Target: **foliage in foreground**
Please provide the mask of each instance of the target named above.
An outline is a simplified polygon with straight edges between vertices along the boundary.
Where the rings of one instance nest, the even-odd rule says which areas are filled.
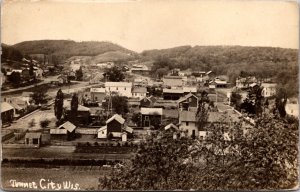
[[[140,146],[139,150],[131,164],[122,168],[113,171],[110,177],[105,177],[101,180],[99,188],[107,190],[127,189],[140,190],[171,190],[178,189],[187,190],[191,189],[210,190],[235,190],[248,189],[252,190],[267,189],[290,189],[296,186],[298,177],[297,168],[298,164],[297,160],[298,152],[298,122],[288,122],[278,117],[274,116],[264,116],[257,120],[255,125],[246,132],[243,129],[242,123],[238,123],[231,126],[224,124],[218,124],[212,125],[213,134],[210,134],[205,141],[194,140],[186,138],[173,139],[173,132],[165,132],[161,135],[153,137]],[[226,140],[223,134],[225,130],[232,139],[231,141]]]

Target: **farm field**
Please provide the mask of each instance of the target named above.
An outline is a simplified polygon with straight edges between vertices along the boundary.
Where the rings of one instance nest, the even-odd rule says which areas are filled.
[[[38,189],[36,190],[41,190],[39,183],[42,178],[46,180],[42,183],[42,187],[46,186],[47,183],[50,182],[61,184],[69,181],[73,184],[78,184],[80,190],[97,189],[98,185],[98,180],[99,178],[109,174],[111,170],[111,168],[94,167],[78,166],[71,167],[67,166],[58,168],[44,169],[46,168],[26,168],[4,167],[1,168],[1,188],[5,190],[22,190],[22,188],[13,188],[11,185],[10,180],[15,180],[19,182],[33,182],[37,183]],[[58,172],[63,173],[58,175]]]
[[[133,157],[133,154],[111,154],[89,153],[74,153],[76,147],[72,146],[52,146],[50,147],[45,147],[37,149],[17,149],[3,148],[2,153],[2,158],[5,159],[5,158],[10,159],[38,159],[42,158],[49,159],[87,159],[104,160],[102,159],[111,160],[118,160],[129,159]]]

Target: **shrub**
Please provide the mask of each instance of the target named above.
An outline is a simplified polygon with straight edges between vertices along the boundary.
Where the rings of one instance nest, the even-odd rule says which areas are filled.
[[[95,141],[94,146],[99,146],[98,142],[96,142]]]
[[[41,121],[40,120],[40,125],[42,128],[46,128],[50,123],[50,120],[46,119]]]

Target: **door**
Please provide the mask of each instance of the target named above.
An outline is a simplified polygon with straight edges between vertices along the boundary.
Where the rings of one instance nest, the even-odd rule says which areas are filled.
[[[192,130],[192,138],[195,139],[196,135],[195,134],[195,130]]]

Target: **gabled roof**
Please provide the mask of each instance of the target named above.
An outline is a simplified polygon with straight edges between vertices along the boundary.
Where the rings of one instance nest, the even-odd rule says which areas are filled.
[[[183,94],[184,93],[183,89],[163,89],[163,93],[178,93]]]
[[[106,121],[106,124],[110,123],[112,120],[115,120],[119,122],[120,124],[124,124],[125,120],[126,119],[122,118],[123,117],[118,114],[116,114],[114,115]]]
[[[91,87],[90,92],[99,93],[105,93],[105,88],[92,88]]]
[[[105,87],[132,87],[132,83],[130,82],[105,82]]]
[[[180,103],[186,100],[191,97],[195,97],[198,101],[198,97],[195,95],[191,93],[188,94],[183,97],[177,100],[179,101],[176,102]]]
[[[29,132],[31,133],[26,133],[25,138],[40,138],[41,137],[41,133],[37,132]]]
[[[140,109],[142,115],[162,115],[163,113],[163,109],[161,108],[146,108],[142,107],[141,110]]]
[[[25,97],[29,97],[34,93],[32,92],[22,92],[22,96]]]
[[[175,125],[172,123],[169,124],[163,128],[166,130],[170,130],[168,129],[174,128],[176,130],[180,129]]]
[[[163,79],[182,79],[182,77],[180,76],[164,76]]]
[[[13,105],[11,105],[7,102],[2,102],[1,105],[1,113],[4,112],[11,110],[15,109],[11,106]]]
[[[144,87],[134,87],[132,91],[134,93],[147,93],[147,89]]]
[[[197,92],[197,88],[195,87],[183,87],[183,92],[189,92],[196,93]]]
[[[125,126],[124,130],[129,133],[133,133],[133,128],[126,126]]]
[[[107,126],[104,126],[100,128],[99,127],[98,132],[103,131],[107,129]]]
[[[196,122],[196,112],[192,111],[180,111],[179,114],[179,121],[182,122],[182,121],[187,122]]]
[[[155,103],[157,99],[153,96],[149,96],[151,97],[145,97],[139,100],[141,101],[145,99],[149,100],[150,102]]]
[[[63,128],[70,132],[74,131],[76,128],[76,126],[70,122],[68,121],[58,127],[58,129],[62,129]]]

